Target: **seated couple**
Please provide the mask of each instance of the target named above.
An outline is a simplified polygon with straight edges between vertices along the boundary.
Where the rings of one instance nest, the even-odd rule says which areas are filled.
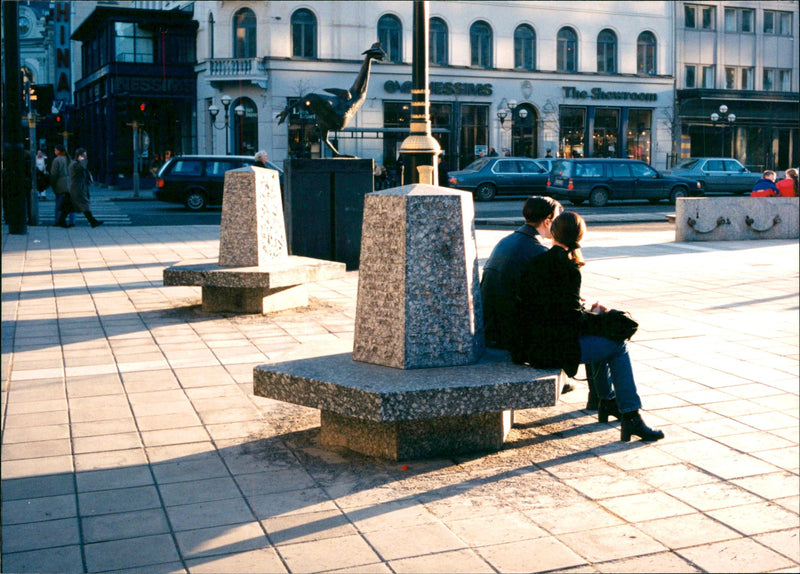
[[[574,377],[580,363],[585,365],[589,387],[588,410],[598,410],[598,420],[607,423],[609,415],[621,420],[621,439],[626,442],[634,435],[648,442],[664,438],[663,432],[649,428],[640,417],[641,401],[636,389],[626,343],[599,336],[599,317],[608,310],[597,302],[587,311],[580,296],[582,258],[580,244],[586,229],[585,223],[578,213],[564,212],[560,204],[551,198],[534,196],[526,201],[522,212],[526,223],[497,244],[484,268],[481,287],[487,346],[510,350],[513,361],[539,368],[561,368],[570,377]],[[553,246],[548,249],[543,238],[553,238]]]

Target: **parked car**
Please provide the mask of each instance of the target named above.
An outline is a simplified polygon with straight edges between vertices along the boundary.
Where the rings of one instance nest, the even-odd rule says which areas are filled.
[[[560,158],[554,157],[545,157],[543,158],[535,158],[534,162],[535,161],[540,165],[547,171],[550,172],[553,165]]]
[[[504,157],[485,157],[477,159],[462,170],[451,172],[448,179],[451,187],[472,192],[475,198],[480,201],[490,201],[497,195],[508,194],[521,194],[530,195],[546,192],[547,170],[533,159],[524,157]]]
[[[654,204],[664,199],[674,204],[677,198],[693,195],[702,195],[702,188],[697,180],[662,174],[643,161],[624,159],[561,159],[554,164],[548,180],[549,193],[554,197],[567,199],[576,206],[588,200],[591,205],[597,207],[604,206],[609,200],[644,199]]]
[[[226,171],[254,165],[255,161],[253,156],[211,156],[187,155],[174,157],[164,164],[156,175],[156,199],[166,202],[184,204],[190,211],[199,211],[210,205],[221,205],[224,185],[224,175]],[[269,161],[269,167],[278,171],[281,186],[283,181],[283,171]]]
[[[695,179],[701,182],[705,193],[729,193],[740,194],[749,193],[757,181],[761,178],[761,174],[751,172],[742,165],[738,160],[729,158],[688,158],[680,161],[672,168],[666,172],[673,175]]]

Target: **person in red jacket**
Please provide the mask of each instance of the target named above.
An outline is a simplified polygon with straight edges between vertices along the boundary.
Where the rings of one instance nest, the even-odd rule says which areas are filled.
[[[764,171],[761,179],[756,182],[751,193],[751,197],[774,197],[779,195],[779,190],[775,184],[776,174],[773,170],[769,170]]]
[[[785,178],[776,183],[780,196],[787,197],[796,197],[800,195],[798,191],[798,172],[795,168],[790,168],[785,171]]]

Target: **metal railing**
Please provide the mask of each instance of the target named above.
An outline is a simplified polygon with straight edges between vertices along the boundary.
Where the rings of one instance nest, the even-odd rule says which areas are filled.
[[[211,77],[222,78],[237,78],[267,75],[267,71],[262,58],[218,58],[208,60],[208,72]]]

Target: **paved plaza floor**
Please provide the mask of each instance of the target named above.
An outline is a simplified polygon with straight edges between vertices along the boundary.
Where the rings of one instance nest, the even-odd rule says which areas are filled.
[[[257,364],[351,351],[358,273],[312,286],[310,307],[260,316],[202,313],[199,287],[163,287],[162,269],[181,261],[217,256],[220,227],[28,227],[28,234],[2,236],[2,572],[450,572],[800,572],[799,286],[797,241],[674,243],[671,228],[591,228],[584,242],[584,297],[631,311],[641,326],[630,347],[646,422],[665,431],[666,438],[658,443],[620,442],[619,422],[600,423],[585,407],[587,386],[582,381],[554,407],[519,411],[504,450],[491,454],[394,463],[319,447],[319,411],[252,396],[252,369]],[[482,263],[506,230],[478,230],[479,257]]]

